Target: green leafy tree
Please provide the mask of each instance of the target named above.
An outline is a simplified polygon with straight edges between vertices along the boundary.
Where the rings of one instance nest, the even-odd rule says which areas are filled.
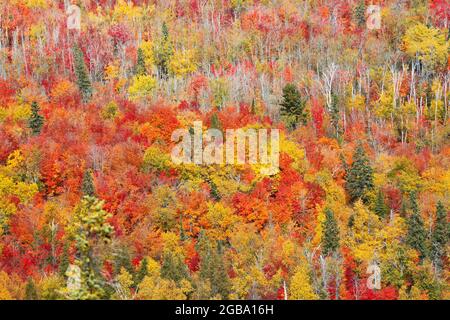
[[[359,27],[362,27],[366,22],[365,14],[366,10],[365,0],[360,0],[360,1],[357,5],[354,10],[354,17],[356,22]]]
[[[137,55],[137,62],[135,68],[135,75],[139,75],[139,76],[143,75],[147,75],[147,72],[145,64],[145,56],[143,51],[142,48],[138,48]]]
[[[169,64],[170,60],[174,53],[173,47],[169,35],[169,31],[166,23],[164,22],[162,26],[161,37],[155,49],[154,53],[155,63],[158,69],[159,77],[163,79],[168,78]]]
[[[333,93],[332,95],[332,99],[330,109],[330,116],[331,124],[333,128],[334,132],[334,137],[339,138],[342,132],[341,133],[340,123],[339,125],[340,114],[338,102],[338,97],[337,95]]]
[[[183,257],[179,254],[175,254],[171,252],[166,252],[163,257],[163,263],[161,269],[161,277],[172,280],[179,284],[183,279],[187,280],[189,277],[188,269],[184,261]]]
[[[370,165],[369,160],[361,144],[359,144],[353,156],[353,162],[346,175],[346,188],[349,194],[351,201],[353,202],[361,198],[363,201],[367,201],[367,192],[374,188],[373,175],[373,170]]]
[[[224,265],[223,256],[217,243],[213,243],[203,231],[201,231],[197,245],[197,250],[200,256],[200,268],[199,272],[201,280],[209,281],[211,288],[211,297],[217,297],[218,294],[223,299],[227,299],[231,290],[231,284]]]
[[[83,195],[88,196],[95,196],[95,188],[94,186],[91,172],[88,170],[87,169],[84,173],[82,181],[82,191]]]
[[[211,128],[215,129],[219,129],[220,131],[221,127],[221,124],[219,119],[217,113],[214,113],[211,117]]]
[[[337,222],[335,218],[332,210],[326,207],[325,212],[326,219],[323,223],[322,249],[323,247],[322,252],[326,255],[336,252],[339,248],[339,230]]]
[[[408,230],[406,243],[412,248],[418,251],[420,255],[421,259],[423,259],[428,256],[427,244],[426,242],[427,238],[426,231],[424,225],[417,202],[417,197],[415,193],[410,193],[410,205],[411,213],[407,221]]]
[[[80,288],[74,292],[70,292],[70,298],[86,300],[99,299],[105,298],[106,294],[104,287],[104,280],[100,273],[99,268],[101,264],[98,260],[98,255],[94,254],[95,249],[100,247],[101,245],[109,243],[113,232],[113,227],[106,221],[111,215],[103,209],[104,201],[97,200],[95,197],[85,196],[75,210],[74,217],[69,229],[75,241],[77,252],[75,263],[81,270]]]
[[[68,242],[66,242],[63,249],[63,252],[60,258],[59,267],[59,274],[62,276],[64,276],[68,268],[70,263],[69,256],[69,248],[70,246]]]
[[[118,250],[114,252],[114,257],[113,262],[114,272],[117,276],[119,274],[122,268],[124,268],[129,274],[134,275],[135,271],[131,261],[131,257],[129,249],[125,246],[120,246]]]
[[[85,63],[84,59],[84,55],[82,51],[77,44],[73,48],[74,63],[75,73],[77,80],[77,84],[82,96],[83,102],[87,102],[91,99],[92,95],[92,87],[91,83]]]
[[[135,287],[139,285],[145,277],[146,276],[148,275],[148,260],[145,256],[141,261],[139,269],[135,274],[134,279],[134,283]]]
[[[34,283],[32,279],[30,278],[29,278],[26,285],[25,292],[25,299],[28,300],[39,300],[37,291]]]
[[[300,122],[306,125],[306,118],[305,108],[306,102],[301,96],[299,91],[294,84],[287,84],[283,89],[283,93],[281,105],[281,115],[285,120],[286,124],[289,129],[294,130]]]
[[[432,235],[431,250],[431,257],[435,265],[440,270],[443,266],[443,259],[446,255],[446,248],[448,243],[449,235],[449,227],[447,221],[447,213],[442,203],[438,202],[436,209],[436,218]]]
[[[31,130],[33,135],[39,135],[42,129],[44,121],[44,117],[40,114],[40,108],[37,102],[32,102],[31,107],[31,115],[28,122],[28,125]]]
[[[383,193],[381,189],[379,189],[375,202],[374,211],[381,219],[384,219],[388,213],[389,211],[389,209],[386,204],[385,201]]]

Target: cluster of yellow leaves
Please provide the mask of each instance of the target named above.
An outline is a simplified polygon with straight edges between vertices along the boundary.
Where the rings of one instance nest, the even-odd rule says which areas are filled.
[[[293,275],[290,282],[290,288],[288,298],[292,300],[317,300],[318,298],[317,294],[313,290],[311,285],[310,276],[310,271],[305,261],[297,266]]]
[[[9,200],[9,196],[15,196],[23,203],[28,203],[38,191],[38,187],[35,183],[29,184],[20,180],[17,176],[17,170],[22,164],[24,162],[24,158],[20,151],[16,149],[9,157],[6,166],[0,167],[0,233],[2,232],[3,226],[10,215],[14,214],[17,210],[16,205]]]
[[[394,110],[393,109],[393,96],[391,92],[389,91],[384,91],[380,96],[375,106],[375,113],[379,118],[388,119],[392,114]]]
[[[197,68],[196,56],[194,50],[183,50],[179,51],[175,51],[173,55],[170,60],[168,68],[169,68],[169,72],[173,74],[178,77],[182,77],[195,72]]]
[[[17,2],[21,3],[20,2],[27,7],[31,9],[46,9],[48,6],[48,1],[44,0],[22,0]]]
[[[24,296],[25,288],[25,283],[21,280],[19,276],[15,274],[9,276],[5,271],[0,271],[0,300],[7,300],[20,299]]]
[[[360,201],[355,203],[353,217],[353,225],[346,240],[348,247],[351,249],[356,260],[362,262],[369,262],[376,258],[377,258],[382,246],[382,224],[377,215],[370,210]]]
[[[163,171],[171,168],[172,164],[171,160],[168,154],[167,154],[157,146],[151,146],[145,150],[143,161],[143,169],[147,171]]]
[[[318,212],[317,223],[315,230],[315,236],[313,240],[313,244],[318,244],[321,242],[323,230],[322,231],[322,226],[326,219],[325,212],[325,208],[332,208],[335,216],[338,221],[340,226],[345,226],[351,214],[351,210],[345,205],[346,201],[345,191],[342,187],[338,185],[327,170],[321,170],[315,176],[315,182],[318,183],[325,192],[325,202],[322,206],[317,206],[316,211]],[[345,230],[340,230],[342,234]]]
[[[139,6],[135,6],[131,1],[126,2],[125,0],[119,0],[114,7],[112,15],[113,20],[118,21],[128,20],[135,21],[143,17],[143,7]]]
[[[183,300],[187,299],[187,294],[192,291],[192,285],[185,279],[181,280],[179,286],[172,280],[165,279],[161,277],[161,267],[155,259],[148,258],[148,275],[144,277],[143,281],[140,284],[137,291],[136,298],[142,300]]]
[[[60,99],[69,95],[74,95],[77,91],[76,85],[72,82],[67,80],[63,80],[63,81],[58,82],[55,87],[51,90],[50,96],[55,100],[56,100]]]
[[[29,32],[29,34],[30,38],[36,40],[40,38],[44,35],[45,29],[45,27],[43,23],[37,23],[39,24],[34,24],[30,27]]]
[[[0,121],[4,121],[7,117],[15,121],[23,121],[28,120],[31,114],[31,107],[29,104],[25,103],[22,103],[18,104],[12,104],[10,105],[6,108],[0,108]]]
[[[101,114],[104,120],[105,119],[113,119],[117,116],[118,112],[118,108],[117,104],[113,101],[105,105],[102,109]]]
[[[128,89],[128,92],[130,96],[131,100],[138,100],[149,96],[153,91],[156,87],[156,79],[151,76],[145,75],[140,75],[133,77],[132,83]]]
[[[280,137],[280,152],[288,154],[293,161],[291,167],[300,173],[306,172],[308,168],[308,162],[306,158],[304,149],[300,148],[298,144],[288,139],[287,139],[285,135],[281,134]],[[269,153],[270,155],[270,148]]]
[[[206,215],[206,219],[208,223],[211,227],[208,231],[208,235],[211,239],[218,240],[224,240],[228,239],[231,235],[233,231],[233,226],[239,221],[239,217],[233,214],[233,210],[219,202],[220,203],[208,203],[208,211]]]
[[[110,81],[114,80],[119,78],[120,74],[120,69],[118,60],[114,60],[114,61],[107,65],[105,68],[106,79]]]
[[[349,109],[351,110],[353,109],[359,111],[364,111],[365,105],[365,97],[362,95],[358,94],[352,97],[349,97],[349,99],[347,103]]]
[[[140,46],[140,47],[142,50],[144,57],[145,66],[148,68],[151,68],[154,64],[155,63],[154,58],[154,53],[153,46],[152,42],[148,41],[143,41]]]
[[[447,62],[449,46],[449,42],[445,40],[446,35],[438,29],[431,27],[430,28],[423,24],[419,23],[411,27],[407,30],[403,39],[405,52],[413,57],[417,56],[424,64],[433,67],[437,65],[445,66]]]

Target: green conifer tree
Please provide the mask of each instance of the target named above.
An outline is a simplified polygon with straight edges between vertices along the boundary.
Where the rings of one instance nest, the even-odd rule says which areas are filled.
[[[326,207],[325,212],[326,218],[323,223],[322,252],[326,255],[336,252],[339,248],[339,231],[337,222],[335,218],[332,210]]]
[[[168,68],[170,60],[173,54],[173,48],[170,39],[169,35],[169,31],[166,23],[164,22],[162,26],[162,34],[158,44],[156,48],[154,58],[155,56],[155,63],[158,69],[159,77],[163,79],[168,78]]]
[[[69,258],[69,244],[67,241],[64,245],[63,250],[63,252],[60,259],[59,266],[59,274],[63,277],[64,277],[68,268],[70,263]]]
[[[189,279],[189,274],[188,269],[185,263],[183,258],[180,254],[176,254],[171,252],[166,252],[163,257],[163,263],[161,269],[161,277],[172,280],[176,282],[176,283],[180,283],[181,280],[185,279],[185,280]]]
[[[25,299],[28,300],[39,300],[37,290],[35,286],[34,281],[30,278],[29,278],[26,285],[25,292]]]
[[[435,265],[438,269],[442,269],[443,265],[443,259],[446,255],[446,248],[448,244],[449,236],[449,226],[447,220],[447,213],[442,203],[443,202],[438,202],[436,209],[436,218],[432,235],[431,250],[431,257]]]
[[[366,9],[365,0],[360,0],[360,1],[356,7],[355,6],[354,14],[355,20],[358,26],[361,27],[366,23],[365,12],[366,14]]]
[[[381,189],[379,189],[375,202],[374,211],[381,219],[384,219],[388,213],[389,212],[389,208],[387,206],[385,202],[383,193]]]
[[[88,170],[87,169],[84,173],[82,181],[82,191],[83,195],[88,196],[95,196],[95,188],[94,186],[91,172]]]
[[[353,156],[353,162],[346,175],[346,188],[352,202],[361,199],[365,202],[367,201],[367,192],[374,188],[373,175],[373,170],[370,164],[363,147],[359,144]]]
[[[86,195],[76,209],[69,229],[75,241],[77,252],[75,263],[81,269],[81,287],[74,292],[69,292],[72,299],[90,300],[95,299],[102,299],[107,296],[107,292],[104,279],[100,271],[101,261],[98,261],[99,257],[94,255],[94,248],[99,245],[109,243],[113,232],[113,227],[106,221],[111,215],[103,209],[104,202],[97,199]]]
[[[74,45],[73,49],[74,63],[75,73],[77,80],[77,84],[82,96],[83,102],[88,103],[92,96],[92,87],[91,83],[85,63],[84,59],[84,55],[82,51],[78,45]]]
[[[221,124],[219,119],[217,113],[214,113],[211,117],[211,128],[221,130]]]
[[[214,297],[218,295],[223,299],[227,299],[231,290],[231,286],[228,275],[224,266],[223,256],[218,245],[212,242],[202,230],[199,236],[199,239],[197,245],[197,250],[200,256],[200,268],[199,272],[201,280],[209,280],[211,287],[211,297]]]
[[[138,48],[137,55],[137,62],[135,68],[135,74],[140,76],[141,75],[145,75],[147,74],[147,70],[146,70],[144,53],[142,49],[143,48]]]
[[[415,193],[410,193],[410,205],[411,213],[407,221],[408,230],[406,243],[412,248],[418,251],[420,255],[421,259],[423,259],[428,256],[427,243],[426,244],[427,238],[426,231],[424,225],[417,202],[417,197]]]
[[[31,130],[33,135],[39,135],[42,129],[44,121],[44,117],[40,114],[40,108],[37,102],[32,102],[31,107],[31,115],[28,122],[28,125]]]
[[[148,261],[146,257],[144,257],[141,262],[140,265],[139,270],[135,273],[134,280],[134,285],[135,287],[140,284],[145,277],[148,273]]]
[[[305,108],[306,102],[301,96],[298,90],[295,85],[291,84],[287,84],[283,89],[283,93],[280,112],[283,118],[285,119],[286,125],[289,129],[293,130],[297,127],[299,123],[306,124],[307,117],[305,112]]]

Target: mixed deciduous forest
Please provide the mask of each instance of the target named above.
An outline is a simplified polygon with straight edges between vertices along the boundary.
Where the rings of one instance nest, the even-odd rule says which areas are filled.
[[[449,123],[450,77],[450,3],[445,0],[134,0],[82,0],[78,1],[0,0],[0,299],[415,299],[449,299],[450,127]],[[175,165],[171,159],[173,130],[191,127],[194,121],[202,121],[205,128],[276,128],[280,130],[279,173],[262,176],[258,164],[230,165]],[[367,29],[367,6],[380,5],[381,28]],[[81,29],[68,28],[68,5],[77,5],[80,9]],[[380,268],[380,287],[368,287],[370,266]]]

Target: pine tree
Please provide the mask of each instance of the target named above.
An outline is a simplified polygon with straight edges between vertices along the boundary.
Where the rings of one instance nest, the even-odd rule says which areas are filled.
[[[231,291],[231,287],[224,263],[222,254],[218,245],[213,243],[204,233],[203,229],[200,233],[197,245],[197,250],[200,256],[200,268],[199,272],[201,280],[209,280],[211,287],[211,293],[212,297],[219,295],[223,299],[227,299]]]
[[[326,207],[325,212],[326,218],[322,226],[323,229],[322,246],[323,247],[322,252],[326,255],[336,252],[339,248],[339,231],[337,222],[335,218],[332,210]]]
[[[42,128],[44,121],[44,117],[38,112],[40,112],[40,108],[37,102],[32,102],[31,107],[31,115],[28,122],[28,125],[31,130],[33,135],[39,135],[42,129]]]
[[[74,214],[72,223],[69,227],[70,232],[74,238],[76,245],[77,253],[75,264],[81,268],[81,286],[77,291],[69,293],[72,299],[79,299],[86,300],[101,299],[107,297],[107,286],[104,286],[104,280],[99,267],[102,262],[95,258],[93,252],[96,246],[101,243],[105,244],[109,243],[113,232],[113,227],[106,221],[111,215],[103,209],[104,201],[97,200],[95,197],[85,196],[77,207]]]
[[[366,22],[365,14],[366,10],[365,0],[360,0],[359,4],[356,7],[354,11],[354,15],[356,22],[359,27],[362,27]]]
[[[384,219],[388,213],[389,211],[389,209],[385,203],[384,197],[383,193],[381,189],[379,189],[375,203],[374,212],[382,219]]]
[[[95,188],[93,182],[92,175],[89,170],[86,170],[83,176],[82,183],[82,191],[83,195],[88,196],[95,196]]]
[[[147,75],[147,70],[146,70],[144,53],[142,49],[143,48],[138,48],[137,55],[137,62],[135,68],[135,75],[139,75],[139,76],[143,75]]]
[[[169,31],[165,21],[162,26],[162,35],[157,47],[155,51],[155,63],[158,69],[160,78],[165,79],[168,75],[168,68],[170,59],[173,54],[173,48],[169,36]]]
[[[407,221],[408,230],[406,243],[412,248],[418,251],[422,260],[428,255],[426,240],[427,238],[423,220],[421,216],[419,208],[417,204],[416,194],[411,192],[410,197],[410,205],[411,213]]]
[[[446,248],[448,243],[449,235],[449,227],[447,221],[447,213],[442,203],[439,201],[436,208],[436,218],[432,235],[431,249],[432,259],[435,265],[440,270],[443,266],[443,259],[446,255]]]
[[[134,285],[135,287],[140,284],[145,277],[148,273],[148,261],[146,257],[144,257],[141,262],[139,270],[135,273],[134,281]]]
[[[338,102],[338,97],[337,95],[333,93],[332,96],[332,100],[330,108],[330,116],[331,124],[333,128],[334,132],[334,137],[339,138],[341,133],[340,124],[339,125],[340,114]]]
[[[74,63],[75,69],[75,73],[77,80],[77,84],[82,95],[83,102],[87,103],[91,99],[92,95],[92,88],[87,69],[85,63],[84,59],[84,55],[82,51],[77,44],[73,48]]]
[[[346,176],[346,188],[349,194],[351,201],[353,202],[359,199],[361,199],[366,202],[367,200],[367,192],[374,188],[373,175],[373,170],[365,153],[364,149],[361,144],[359,144],[353,156],[353,162]]]
[[[69,244],[70,243],[66,242],[63,249],[63,252],[60,259],[59,266],[59,273],[61,276],[65,276],[65,275],[70,263],[69,258]]]
[[[296,87],[292,84],[287,84],[283,89],[283,95],[281,105],[281,115],[285,118],[286,124],[289,129],[294,130],[297,126],[299,122],[306,124],[306,118],[305,107],[306,101],[301,97],[300,93]]]
[[[161,277],[172,280],[179,284],[181,280],[189,278],[189,274],[188,269],[186,265],[183,260],[182,256],[179,254],[175,254],[171,252],[166,252],[163,257],[163,263],[161,269]]]
[[[25,290],[25,299],[28,300],[39,300],[38,297],[37,291],[34,283],[32,279],[30,278],[29,277]]]
[[[134,269],[131,260],[131,256],[128,247],[122,246],[114,254],[114,261],[113,263],[114,267],[114,271],[116,275],[120,273],[121,269],[123,268],[129,273],[133,275],[135,270]]]
[[[211,117],[211,128],[216,129],[222,130],[221,129],[221,124],[219,119],[217,113],[214,113]]]

